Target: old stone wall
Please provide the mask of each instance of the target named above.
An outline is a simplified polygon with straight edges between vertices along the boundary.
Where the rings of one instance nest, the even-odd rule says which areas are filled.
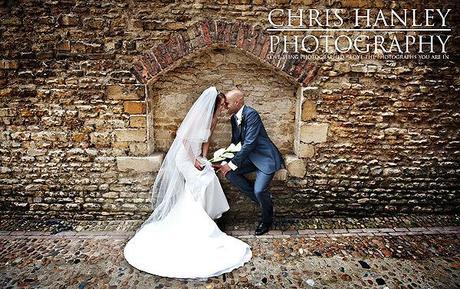
[[[459,143],[459,96],[458,35],[449,45],[451,60],[333,60],[302,63],[268,63],[266,47],[256,32],[268,26],[267,15],[271,8],[313,7],[321,9],[327,6],[350,8],[359,7],[389,9],[447,7],[454,8],[449,20],[456,36],[459,10],[454,2],[422,1],[231,1],[135,1],[67,1],[0,1],[0,212],[2,216],[54,217],[79,219],[142,218],[150,212],[149,191],[170,136],[166,131],[175,127],[188,106],[201,90],[212,83],[224,90],[238,84],[250,92],[249,102],[262,112],[263,119],[272,137],[282,149],[289,162],[288,171],[282,172],[272,187],[276,214],[297,217],[320,215],[372,215],[402,213],[451,213],[459,210]],[[232,216],[248,219],[257,209],[223,181],[230,203]],[[228,42],[222,49],[207,48],[185,57],[167,52],[170,46],[188,49],[208,42]],[[198,35],[184,48],[168,40],[175,32],[184,37]],[[140,66],[135,62],[153,48],[156,61],[172,68],[160,70],[147,55]],[[180,105],[180,113],[171,120],[158,114],[174,104]],[[226,127],[223,120],[215,138],[215,148],[224,143]],[[159,75],[149,81],[140,80],[153,77],[153,71]],[[223,26],[222,31],[206,31]]]
[[[294,126],[296,95],[296,86],[254,60],[243,54],[227,50],[218,50],[214,49],[182,65],[155,81],[150,90],[149,97],[151,103],[153,118],[154,146],[156,151],[166,152],[173,140],[175,132],[185,116],[188,110],[204,89],[212,85],[216,86],[219,91],[229,91],[236,86],[246,92],[245,103],[258,111],[270,136],[274,142],[283,153],[292,153],[294,145]],[[213,135],[210,150],[212,152],[219,148],[228,146],[231,138],[231,127],[228,116],[224,113],[219,117],[219,122]]]

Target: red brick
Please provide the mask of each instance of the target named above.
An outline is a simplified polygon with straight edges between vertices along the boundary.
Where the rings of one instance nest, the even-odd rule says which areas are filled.
[[[216,42],[222,43],[225,42],[225,38],[226,24],[224,21],[216,21]]]
[[[133,66],[131,70],[131,71],[140,82],[145,83],[151,78],[151,74],[150,76],[149,74],[146,67],[143,65],[141,61],[136,61]]]
[[[230,23],[231,27],[230,29],[231,33],[230,42],[229,42],[232,46],[236,46],[237,45],[237,41],[239,33],[240,25],[239,23]]]
[[[316,75],[318,71],[318,67],[315,65],[311,63],[309,63],[305,69],[307,70],[307,73],[305,78],[302,82],[302,84],[306,85],[311,82]]]
[[[270,38],[268,37],[266,37],[260,53],[259,56],[261,59],[265,59],[267,55],[270,48]]]
[[[302,59],[297,62],[295,66],[294,66],[289,74],[293,77],[297,79],[300,77],[305,70],[305,68],[308,62],[306,59]]]
[[[247,34],[245,35],[247,36],[244,42],[244,46],[243,46],[246,51],[249,52],[253,53],[257,41],[257,37],[258,37],[260,32],[260,28],[252,27],[250,27]]]
[[[147,69],[150,76],[151,77],[155,76],[157,73],[161,71],[161,69],[160,65],[157,60],[156,57],[153,52],[146,52],[142,58],[142,61],[144,65]]]
[[[236,43],[237,47],[243,48],[244,46],[245,39],[247,34],[248,34],[248,30],[250,29],[248,25],[246,24],[242,24],[239,28],[237,39]]]
[[[209,29],[209,23],[206,21],[202,23],[201,28],[203,39],[206,44],[209,45],[212,43],[211,37]]]

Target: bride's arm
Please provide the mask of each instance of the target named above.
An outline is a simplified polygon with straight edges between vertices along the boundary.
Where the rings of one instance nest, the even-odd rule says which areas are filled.
[[[198,161],[193,152],[190,144],[186,139],[182,140],[182,145],[184,149],[186,155],[183,157],[179,156],[182,154],[178,154],[178,156],[176,156],[176,160],[177,162],[177,158],[184,160],[184,157],[189,159],[194,166],[199,170],[201,170],[203,169],[203,165]]]
[[[210,141],[215,128],[217,123],[217,117],[213,117],[213,119],[211,125],[211,131],[210,135],[208,139],[208,142],[204,143],[203,142],[202,149],[202,156],[206,158],[209,148]]]
[[[191,147],[188,141],[184,139],[182,141],[183,148],[184,148],[187,155],[190,160],[190,161],[195,162],[195,158]]]
[[[203,143],[202,148],[202,156],[205,158],[207,158],[207,155],[209,147],[209,141],[205,143]]]

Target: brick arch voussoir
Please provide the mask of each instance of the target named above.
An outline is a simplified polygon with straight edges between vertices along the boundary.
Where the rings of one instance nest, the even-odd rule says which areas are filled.
[[[136,60],[131,70],[139,82],[146,84],[146,83],[178,65],[182,59],[198,54],[206,48],[215,47],[225,47],[236,48],[246,53],[251,55],[269,66],[273,69],[285,75],[295,82],[303,86],[308,85],[315,77],[318,71],[319,65],[304,58],[300,57],[300,54],[293,53],[287,54],[283,52],[283,49],[280,44],[275,51],[270,52],[270,35],[259,26],[254,26],[247,23],[205,19],[191,26],[187,30],[173,33],[168,39],[146,52]]]

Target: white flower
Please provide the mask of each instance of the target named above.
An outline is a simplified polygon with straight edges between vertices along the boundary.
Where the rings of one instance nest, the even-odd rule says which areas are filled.
[[[231,152],[237,152],[241,150],[241,142],[237,144],[236,145],[232,143],[229,146],[226,150],[226,151]]]
[[[217,158],[221,156],[226,151],[225,148],[222,148],[220,149],[215,152],[214,151],[213,158]]]
[[[232,143],[226,148],[224,148],[218,149],[215,153],[214,151],[213,158],[210,160],[208,161],[213,162],[217,162],[222,161],[228,158],[233,158],[235,154],[233,154],[241,150],[241,143],[239,143],[236,145]]]

